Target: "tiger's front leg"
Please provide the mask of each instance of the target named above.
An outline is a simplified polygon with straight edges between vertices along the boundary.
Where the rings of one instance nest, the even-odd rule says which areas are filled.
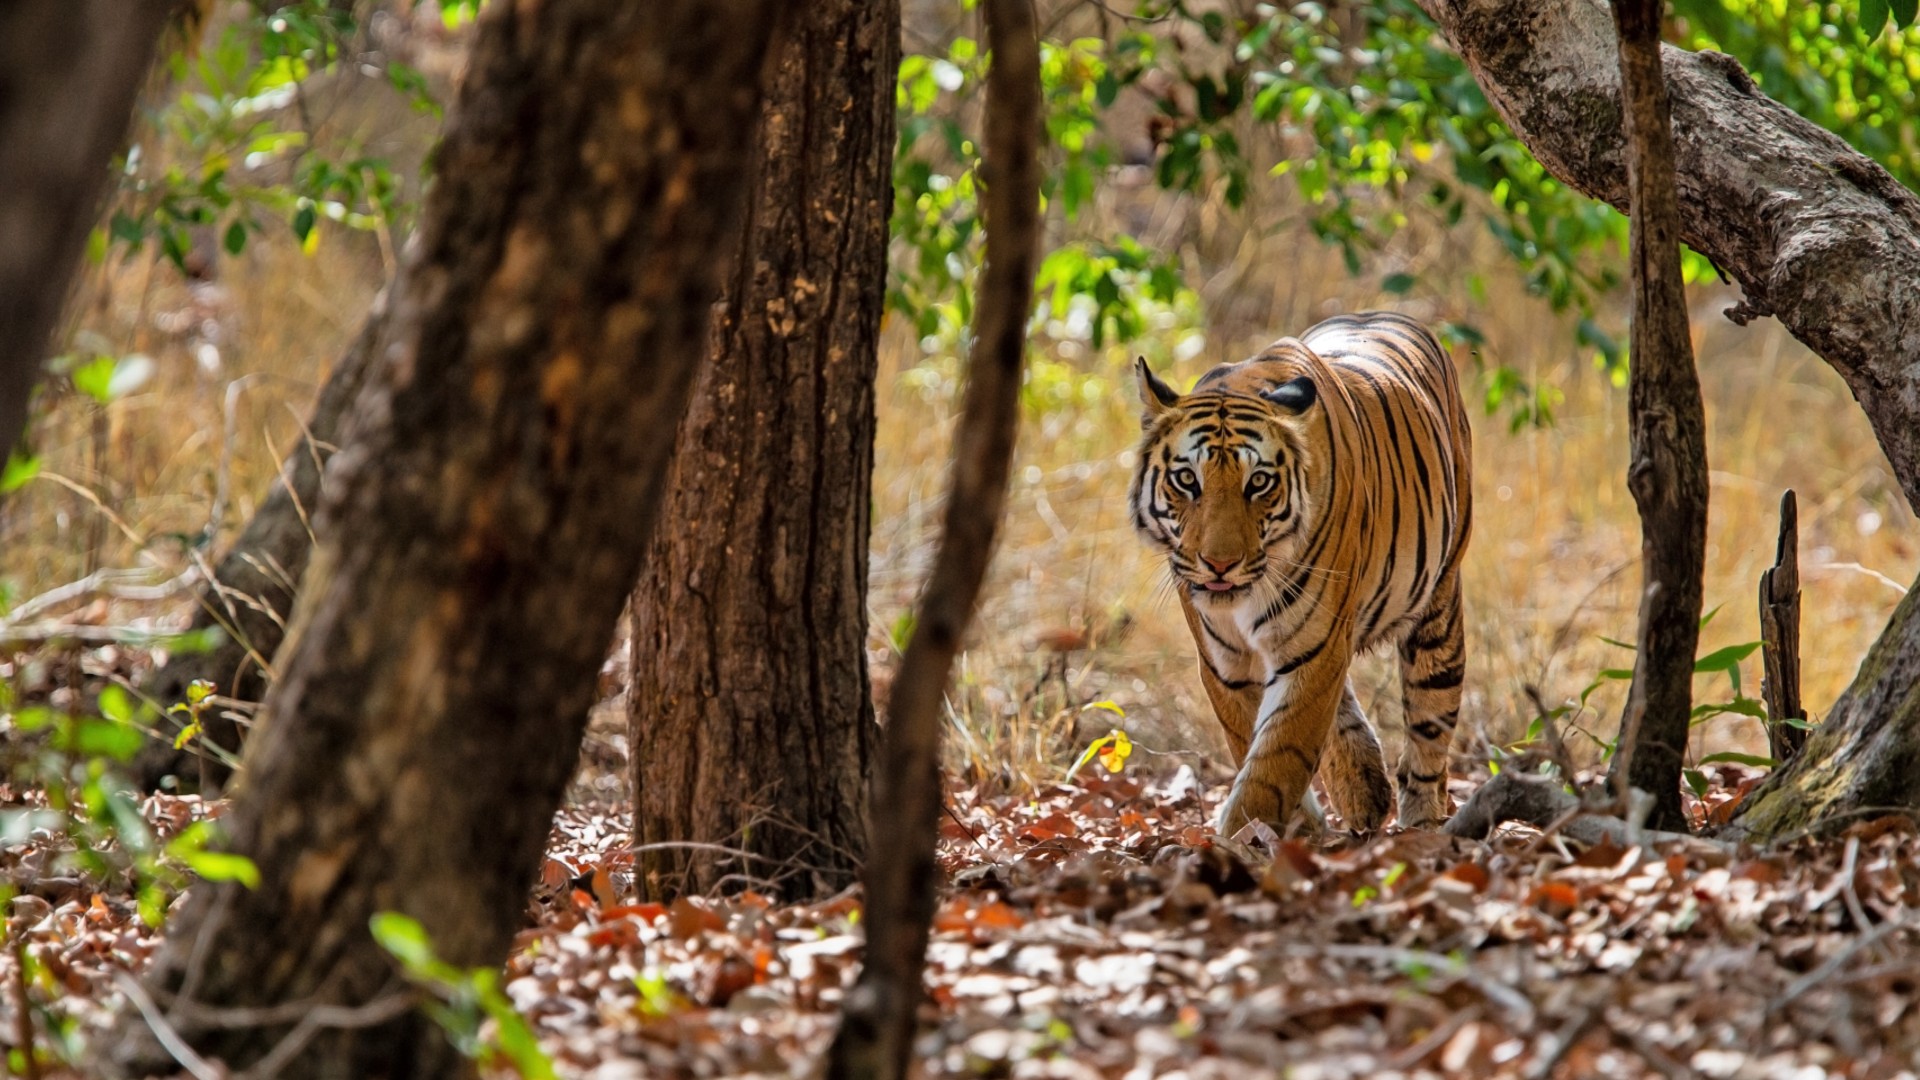
[[[1400,646],[1402,692],[1408,735],[1397,772],[1399,792],[1398,823],[1406,828],[1437,828],[1447,820],[1450,802],[1447,787],[1450,750],[1460,711],[1465,660],[1462,608],[1457,568],[1444,577],[1426,614]]]
[[[1297,807],[1307,810],[1309,832],[1322,827],[1310,788],[1338,708],[1345,677],[1344,663],[1336,659],[1269,679],[1262,694],[1249,748],[1217,819],[1217,832],[1230,837],[1251,821],[1261,819],[1283,835]]]

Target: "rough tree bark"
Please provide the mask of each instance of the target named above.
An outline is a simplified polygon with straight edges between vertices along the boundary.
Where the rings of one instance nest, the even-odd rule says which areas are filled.
[[[1684,241],[1712,259],[1742,286],[1747,298],[1727,313],[1738,322],[1771,313],[1841,374],[1858,399],[1911,505],[1920,508],[1920,289],[1920,199],[1844,141],[1761,94],[1735,60],[1713,52],[1693,53],[1669,46],[1662,49],[1672,115]],[[1585,0],[1421,0],[1469,65],[1483,90],[1515,132],[1557,178],[1618,207],[1628,203],[1618,87],[1608,15]],[[1745,800],[1738,824],[1756,839],[1783,834],[1868,805],[1920,807],[1920,702],[1913,701],[1915,671],[1920,668],[1920,618],[1911,592],[1807,748]]]
[[[866,847],[867,787],[876,735],[866,669],[868,547],[875,379],[888,238],[900,25],[898,0],[824,0],[795,11],[770,63],[768,102],[759,120],[754,185],[703,368],[680,430],[664,514],[676,527],[657,532],[634,600],[630,708],[637,882],[644,893],[660,899],[734,880],[774,880],[792,898],[835,892],[854,882]],[[669,847],[689,840],[716,848]]]
[[[1692,352],[1678,242],[1679,225],[1667,91],[1662,77],[1660,30],[1666,0],[1614,0],[1629,178],[1631,234],[1629,255],[1632,305],[1629,405],[1631,452],[1628,480],[1642,524],[1642,593],[1633,678],[1611,779],[1623,797],[1629,784],[1654,797],[1647,824],[1662,830],[1687,831],[1679,790],[1691,719],[1691,684],[1702,598],[1708,499],[1704,409]]]
[[[548,0],[487,6],[415,242],[391,294],[392,318],[340,455],[330,464],[317,545],[228,824],[234,849],[258,865],[260,886],[202,885],[193,889],[145,983],[197,1052],[280,1077],[433,1077],[471,1073],[434,1022],[415,1009],[361,1028],[296,1024],[317,1005],[404,1002],[392,963],[369,937],[368,917],[390,909],[421,921],[443,959],[463,967],[503,962],[575,756],[604,647],[640,565],[722,270],[713,256],[735,227],[770,27],[780,6],[771,0]],[[126,1017],[114,1053],[119,1069],[141,1073],[168,1065],[140,1017]]]
[[[163,708],[186,699],[188,686],[198,679],[212,682],[223,697],[257,702],[265,695],[271,662],[284,637],[298,587],[312,551],[311,516],[320,505],[322,466],[340,444],[351,407],[366,382],[386,319],[385,298],[377,300],[359,334],[331,371],[306,421],[300,442],[289,452],[268,495],[213,570],[213,578],[200,593],[190,630],[221,629],[224,641],[209,651],[176,655],[144,680],[142,693]],[[169,739],[155,739],[132,762],[133,779],[152,791],[170,774],[188,782],[224,786],[231,771],[221,758],[200,748],[175,749]],[[241,745],[240,727],[220,708],[204,713],[199,741],[237,753]]]
[[[944,793],[939,770],[940,713],[949,675],[985,576],[1004,506],[1017,426],[1019,392],[1039,240],[1040,81],[1036,22],[1030,0],[988,0],[984,5],[990,54],[983,145],[986,260],[980,279],[966,391],[956,435],[947,508],[935,563],[917,609],[915,628],[889,696],[883,758],[876,780],[874,837],[864,876],[867,945],[861,979],[846,999],[841,1028],[829,1052],[828,1076],[840,1080],[896,1080],[906,1073],[923,987],[924,958],[938,882],[935,859],[938,819]]]
[[[14,0],[0,6],[0,461],[18,444],[26,423],[28,402],[111,170],[107,166],[121,146],[133,108],[173,0]]]

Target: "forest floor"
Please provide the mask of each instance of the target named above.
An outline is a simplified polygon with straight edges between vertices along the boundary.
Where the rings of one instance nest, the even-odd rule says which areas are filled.
[[[940,849],[947,882],[934,928],[918,1057],[927,1076],[1096,1077],[1910,1077],[1920,1045],[1920,838],[1908,817],[1863,820],[1834,839],[1737,852],[1710,843],[1584,850],[1512,825],[1482,844],[1419,831],[1318,844],[1220,842],[1203,823],[1221,793],[1184,765],[1153,776],[1104,774],[997,797],[955,787]],[[628,903],[627,808],[578,804],[557,816],[546,866],[506,972],[505,991],[562,1075],[597,1078],[803,1075],[823,1051],[862,951],[858,893],[792,906],[753,893],[660,905]],[[84,1039],[157,947],[158,935],[140,923],[133,894],[59,879],[13,901],[13,923],[39,963],[36,1024]],[[1721,817],[1758,774],[1738,766],[1709,766],[1712,788],[1689,806],[1699,822]],[[162,835],[221,808],[162,794],[142,806]],[[0,959],[7,1042],[18,1032],[15,957]],[[0,852],[6,871],[48,856],[40,838]],[[0,788],[5,807],[33,805],[34,793]]]

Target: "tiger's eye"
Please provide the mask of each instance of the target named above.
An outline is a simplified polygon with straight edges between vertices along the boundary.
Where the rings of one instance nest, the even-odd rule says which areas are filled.
[[[1246,484],[1246,492],[1249,497],[1255,497],[1272,490],[1275,482],[1274,476],[1267,472],[1256,472],[1248,480]]]
[[[1171,478],[1176,486],[1188,495],[1197,497],[1199,493],[1199,479],[1193,470],[1188,468],[1181,468],[1171,473]]]

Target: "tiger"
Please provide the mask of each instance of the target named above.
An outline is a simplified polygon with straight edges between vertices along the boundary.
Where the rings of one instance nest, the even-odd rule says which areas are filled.
[[[1451,357],[1422,323],[1398,313],[1372,312],[1329,317],[1298,338],[1282,337],[1248,360],[1213,367],[1184,396],[1154,374],[1142,356],[1135,365],[1145,415],[1128,497],[1132,525],[1146,543],[1164,554],[1199,660],[1200,677],[1230,749],[1237,773],[1214,822],[1218,834],[1231,837],[1251,821],[1318,834],[1326,822],[1309,784],[1317,772],[1347,828],[1368,833],[1383,827],[1393,801],[1380,742],[1356,697],[1349,670],[1357,653],[1385,645],[1397,646],[1408,737],[1396,771],[1399,826],[1426,829],[1442,823],[1451,805],[1446,785],[1452,736],[1459,718],[1466,658],[1460,576],[1471,523],[1470,430]]]

